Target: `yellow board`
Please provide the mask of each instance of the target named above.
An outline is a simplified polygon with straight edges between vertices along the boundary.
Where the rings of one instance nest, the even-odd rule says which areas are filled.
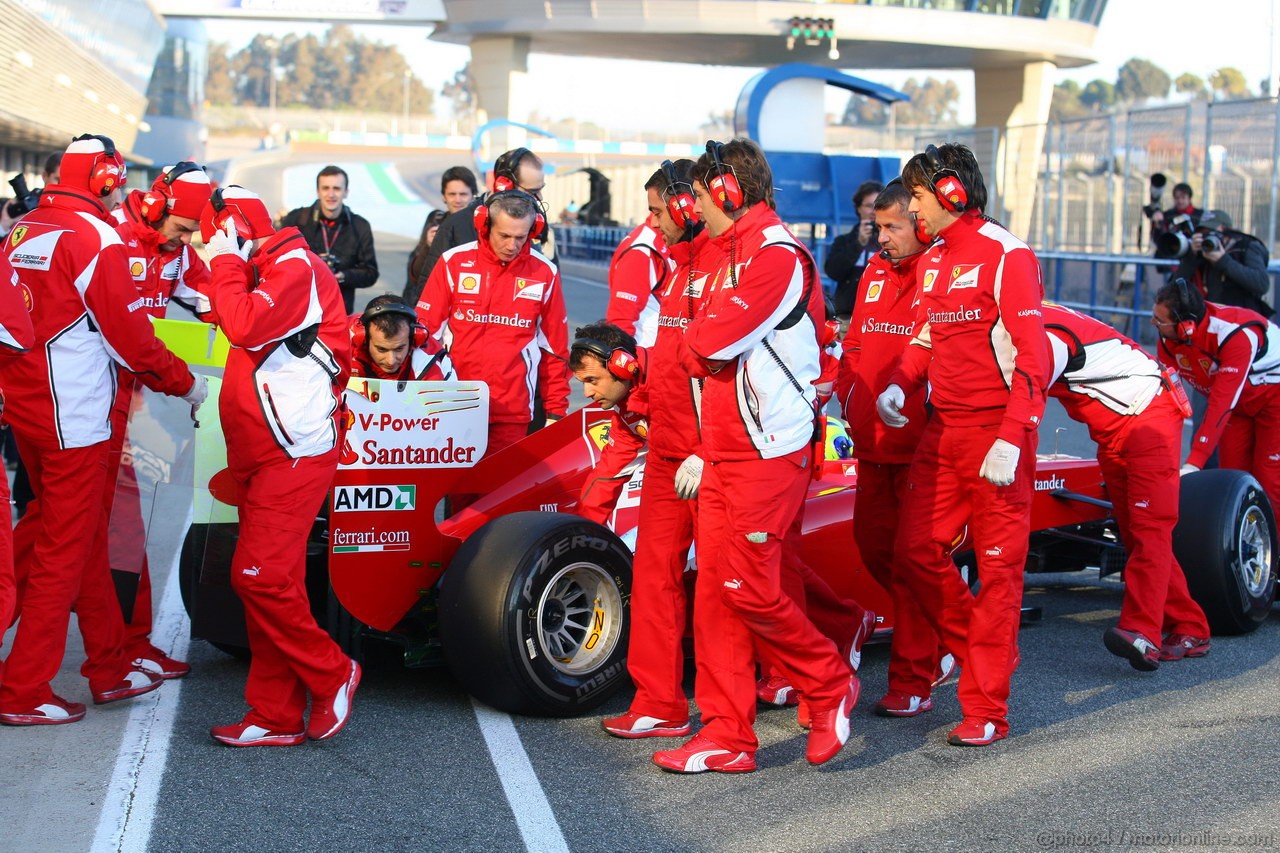
[[[220,330],[209,324],[199,322],[164,319],[153,320],[156,336],[179,358],[192,366],[224,367],[230,348],[229,342]]]

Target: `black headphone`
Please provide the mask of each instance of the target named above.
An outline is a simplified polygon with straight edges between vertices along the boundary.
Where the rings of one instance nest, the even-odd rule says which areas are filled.
[[[621,347],[611,347],[595,338],[576,338],[569,350],[580,350],[588,352],[598,357],[605,365],[611,374],[622,381],[635,381],[639,375],[640,366],[635,354]]]
[[[410,320],[411,344],[413,348],[422,348],[426,343],[429,331],[420,323],[416,310],[402,303],[393,301],[388,301],[368,306],[360,316],[361,329],[353,330],[352,346],[358,350],[366,346],[369,324],[379,316],[390,315],[405,317]]]
[[[1194,334],[1200,318],[1196,316],[1188,283],[1183,277],[1179,276],[1174,279],[1173,283],[1178,294],[1179,305],[1177,309],[1171,307],[1171,311],[1177,324],[1176,332],[1180,339],[1187,340]]]
[[[522,160],[532,153],[528,148],[519,147],[500,155],[494,165],[494,193],[501,193],[518,188],[518,177],[516,173]]]
[[[929,144],[924,153],[931,172],[927,179],[929,187],[943,207],[958,212],[964,211],[968,203],[968,191],[956,170],[943,166],[939,157],[939,152],[936,146]]]
[[[732,212],[744,207],[744,196],[733,167],[722,162],[723,144],[709,139],[706,144],[706,151],[712,162],[715,175],[707,184],[708,192],[720,205],[725,212]]]

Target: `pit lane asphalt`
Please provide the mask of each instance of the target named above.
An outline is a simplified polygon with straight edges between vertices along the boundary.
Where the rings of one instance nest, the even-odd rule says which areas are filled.
[[[1026,600],[1043,608],[1044,620],[1022,631],[1022,666],[1013,678],[1012,738],[983,750],[946,747],[945,734],[960,718],[953,685],[939,689],[934,710],[914,719],[885,721],[868,710],[885,689],[886,648],[873,646],[865,655],[863,697],[853,717],[853,738],[839,757],[822,769],[807,766],[793,711],[762,710],[758,722],[760,771],[746,776],[672,776],[649,764],[649,753],[669,744],[611,739],[599,730],[599,719],[625,710],[628,694],[619,695],[591,716],[573,720],[516,718],[512,721],[556,824],[525,838],[499,778],[514,762],[507,756],[495,767],[470,700],[444,671],[370,670],[359,692],[351,726],[330,742],[289,749],[232,750],[209,740],[207,727],[236,719],[243,708],[244,665],[197,641],[188,652],[195,671],[182,682],[158,793],[147,850],[677,850],[1028,850],[1072,847],[1221,849],[1252,834],[1280,846],[1276,756],[1277,619],[1244,638],[1216,638],[1209,658],[1167,665],[1155,674],[1139,674],[1101,648],[1101,632],[1117,616],[1122,592],[1115,581],[1072,575],[1038,577]],[[91,709],[89,720],[65,728],[1,730],[0,851],[89,849],[131,702]],[[604,290],[572,278],[565,283],[571,325],[603,315]],[[1057,450],[1088,455],[1088,438],[1053,405],[1042,431],[1041,452],[1053,452],[1055,427],[1069,424]],[[383,274],[398,288],[407,243],[377,236]],[[85,699],[74,637],[61,681],[71,698]],[[449,162],[425,165],[422,185]],[[243,184],[260,186],[252,173],[240,173]]]

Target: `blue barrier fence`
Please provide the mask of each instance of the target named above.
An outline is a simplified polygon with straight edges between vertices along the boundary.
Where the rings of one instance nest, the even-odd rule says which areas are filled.
[[[1112,255],[1065,252],[1039,252],[1047,298],[1105,321],[1139,342],[1150,344],[1155,342],[1155,331],[1149,320],[1155,293],[1176,265],[1168,260],[1157,260],[1148,256]],[[607,264],[615,248],[628,232],[627,228],[574,226],[555,228],[557,251],[565,258]],[[1280,277],[1280,264],[1273,264],[1269,269],[1272,280],[1272,296],[1268,300],[1273,306]],[[820,241],[816,253],[820,267],[830,241]]]

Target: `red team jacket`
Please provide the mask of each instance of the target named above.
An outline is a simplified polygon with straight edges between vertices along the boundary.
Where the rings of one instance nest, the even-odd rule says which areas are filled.
[[[289,226],[266,238],[247,264],[233,254],[213,259],[212,310],[232,346],[226,365],[220,403],[223,432],[234,440],[228,442],[228,460],[234,468],[247,469],[284,455],[292,459],[322,455],[335,447],[339,436],[340,400],[351,370],[351,345],[344,305],[338,285],[325,263],[309,250],[299,230]]]
[[[1269,386],[1280,383],[1280,329],[1255,312],[1244,308],[1206,303],[1206,314],[1197,325],[1188,342],[1176,342],[1161,338],[1157,351],[1160,362],[1174,369],[1193,387],[1208,397],[1208,405],[1201,426],[1193,438],[1191,450],[1185,462],[1202,468],[1216,447],[1233,409],[1240,403],[1248,402],[1256,395],[1274,392]]]
[[[146,193],[136,189],[127,196],[123,205],[111,214],[117,224],[116,230],[127,250],[130,276],[143,302],[142,309],[153,318],[164,318],[169,300],[175,301],[204,321],[208,312],[208,292],[211,274],[205,263],[188,244],[173,251],[160,251],[160,232],[142,218],[139,209],[140,200]]]
[[[697,451],[700,443],[699,415],[702,380],[692,378],[680,360],[681,342],[690,321],[700,314],[710,293],[713,272],[721,265],[723,256],[704,230],[698,232],[691,241],[680,242],[669,247],[670,256],[677,266],[660,292],[661,299],[656,338],[649,350],[649,373],[647,379],[651,397],[663,401],[650,412],[650,451],[669,458],[682,460]]]
[[[557,267],[525,245],[517,258],[504,265],[497,258],[486,239],[460,245],[443,254],[428,279],[416,308],[421,322],[448,348],[458,379],[487,381],[490,394],[490,423],[528,423],[532,417],[536,389],[541,389],[547,415],[561,417],[567,412],[569,388],[567,316]]]
[[[1045,329],[1053,359],[1053,366],[1048,393],[1059,400],[1072,418],[1087,425],[1091,438],[1103,445],[1124,430],[1133,417],[1145,411],[1152,401],[1162,394],[1169,393],[1158,363],[1136,343],[1106,324],[1055,303],[1043,303]]]
[[[870,462],[886,464],[906,464],[910,462],[927,421],[924,405],[926,395],[923,387],[907,395],[902,412],[910,420],[903,428],[893,429],[886,426],[877,414],[875,400],[888,384],[899,359],[915,335],[918,304],[918,262],[922,255],[906,258],[895,265],[876,254],[864,270],[849,327],[843,342],[840,369],[836,384],[836,397],[848,423],[856,457]]]
[[[24,432],[55,442],[59,449],[86,447],[111,437],[110,413],[115,395],[115,364],[119,364],[152,389],[172,396],[189,392],[194,381],[189,369],[156,339],[143,304],[129,276],[128,252],[114,229],[111,218],[95,198],[70,186],[54,185],[41,196],[39,207],[24,217],[7,236],[2,250],[19,275],[39,347],[3,367],[8,422],[22,424]]]
[[[610,296],[605,315],[606,322],[616,325],[635,337],[639,346],[649,346],[655,340],[659,310],[659,292],[671,271],[668,249],[661,234],[646,221],[630,232],[617,247],[612,256],[608,273]]]
[[[1043,290],[1039,265],[1031,249],[1001,226],[974,211],[968,211],[940,233],[938,241],[920,258],[920,313],[916,334],[889,381],[909,393],[923,386],[926,376],[931,388],[930,401],[942,423],[963,426],[998,426],[997,437],[1020,446],[1024,432],[1037,428],[1043,415],[1050,360],[1040,312]],[[966,263],[955,263],[952,258],[963,258]]]
[[[611,411],[607,437],[601,456],[584,482],[579,497],[577,513],[589,519],[603,524],[612,512],[621,492],[631,475],[630,465],[645,446],[649,433],[648,419],[650,389],[648,385],[648,354],[643,348],[636,353],[641,369],[627,397]]]
[[[725,259],[712,278],[714,286],[703,315],[691,322],[683,339],[682,360],[692,375],[705,377],[700,418],[703,457],[709,461],[776,458],[804,448],[813,438],[816,392],[813,384],[820,375],[818,328],[824,317],[823,294],[810,256],[763,201],[755,205],[727,231],[711,240]]]
[[[0,254],[0,356],[19,356],[34,347],[35,337],[30,314],[24,296],[24,292],[18,276],[5,254]],[[3,394],[0,392],[0,412],[3,407]]]

